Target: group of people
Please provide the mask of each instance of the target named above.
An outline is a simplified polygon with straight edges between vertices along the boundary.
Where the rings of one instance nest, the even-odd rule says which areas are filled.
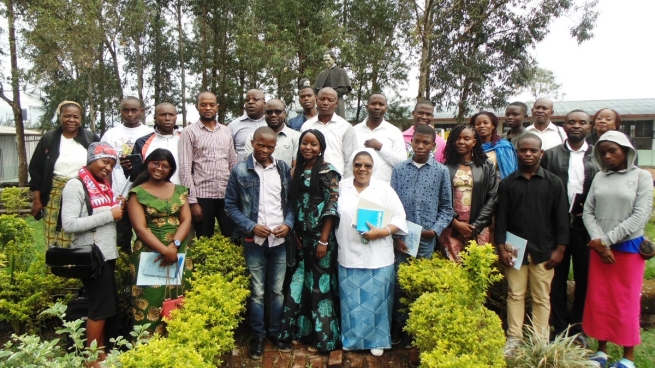
[[[115,262],[119,248],[131,254],[133,322],[139,324],[150,323],[150,331],[164,333],[160,307],[165,295],[177,296],[179,287],[136,285],[141,252],[159,252],[156,261],[163,265],[177,264],[179,252],[186,254],[182,279],[187,282],[192,268],[191,227],[196,237],[213,235],[216,220],[222,234],[242,245],[251,280],[248,319],[252,332],[248,355],[260,359],[267,339],[284,352],[296,341],[307,343],[313,351],[368,350],[377,357],[395,344],[410,347],[411,339],[403,330],[408,316],[400,302],[403,294],[396,276],[398,267],[409,259],[408,221],[422,227],[416,258],[446,257],[456,263],[471,241],[495,244],[508,284],[508,336],[505,352],[510,355],[521,341],[528,281],[532,297],[532,323],[537,333],[547,336],[551,325],[556,333],[577,333],[581,344],[586,344],[585,333],[599,340],[599,352],[592,357],[605,365],[607,340],[624,346],[624,358],[617,367],[632,367],[633,347],[639,343],[639,298],[645,263],[638,251],[652,206],[653,181],[649,173],[636,167],[636,151],[629,138],[619,131],[620,115],[609,108],[598,111],[593,118],[580,109],[568,112],[562,128],[552,124],[553,102],[539,98],[531,108],[532,124],[524,129],[529,107],[518,101],[507,106],[505,118],[511,130],[499,136],[499,117],[486,111],[475,114],[468,123],[454,127],[445,142],[430,125],[435,107],[428,101],[418,101],[412,113],[413,124],[405,133],[384,119],[388,102],[383,94],[372,94],[366,103],[368,118],[354,127],[338,114],[339,94],[328,86],[317,92],[306,82],[298,90],[303,113],[288,123],[286,105],[280,99],[265,100],[264,92],[254,89],[246,92],[243,115],[225,126],[215,120],[219,108],[215,94],[203,91],[196,99],[200,120],[177,132],[175,105],[164,103],[155,107],[155,131],[141,124],[144,109],[140,100],[130,96],[121,102],[122,125],[108,131],[102,139],[80,127],[83,110],[76,102],[64,101],[57,110],[62,126],[42,136],[30,165],[30,188],[34,191],[33,216],[43,213],[48,243],[87,245],[94,237],[106,260],[101,277],[82,280],[90,300],[87,340],[105,342],[105,321],[116,314]],[[362,201],[384,208],[387,218],[383,227],[367,223],[368,231],[358,231],[355,226]],[[567,312],[566,281],[572,259],[576,286],[573,311]],[[524,259],[516,259],[507,240],[508,232],[527,241]],[[87,216],[86,202],[94,208]]]

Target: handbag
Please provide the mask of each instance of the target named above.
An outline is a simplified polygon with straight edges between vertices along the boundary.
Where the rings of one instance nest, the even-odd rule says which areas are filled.
[[[291,229],[288,233],[285,239],[285,243],[286,261],[287,267],[292,268],[297,264],[297,251],[298,243],[294,229]]]
[[[178,292],[178,296],[172,300],[168,281],[169,279],[167,271],[166,284],[164,291],[164,300],[162,303],[161,317],[169,320],[171,319],[170,315],[172,311],[177,309],[181,309],[184,303],[185,299],[184,295],[179,295],[179,285],[177,288]],[[167,289],[169,292],[169,298],[166,298],[166,293]],[[182,287],[183,292],[183,284],[181,281]]]
[[[643,259],[648,260],[649,260],[655,256],[655,245],[649,240],[645,238],[640,244],[639,247],[639,252]]]
[[[45,259],[46,264],[54,275],[66,278],[93,278],[97,277],[101,274],[104,257],[98,246],[95,243],[95,229],[92,230],[94,237],[94,242],[93,244],[72,248],[65,248],[61,247],[56,244],[50,245],[46,252]],[[85,186],[83,185],[88,216],[92,215],[93,209],[90,202],[90,198]],[[61,212],[60,210],[57,231],[61,231]]]

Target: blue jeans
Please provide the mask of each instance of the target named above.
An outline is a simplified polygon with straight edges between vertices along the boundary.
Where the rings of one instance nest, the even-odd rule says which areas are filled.
[[[284,243],[274,247],[268,247],[267,239],[262,246],[258,245],[252,242],[244,241],[244,252],[247,265],[251,275],[250,284],[250,301],[249,322],[253,332],[253,337],[262,338],[266,336],[264,328],[264,301],[265,285],[267,277],[269,286],[268,295],[270,315],[268,326],[268,333],[272,336],[276,336],[280,328],[280,321],[282,318],[284,300],[283,287],[286,269],[286,252]]]
[[[393,323],[399,328],[403,329],[408,318],[407,313],[400,310],[408,307],[401,303],[400,299],[406,296],[400,285],[398,277],[398,271],[401,264],[406,263],[411,256],[407,254],[394,249],[395,259],[395,270],[396,274],[395,281],[395,286],[393,312]],[[430,240],[422,239],[421,238],[416,258],[426,258],[431,259],[435,249],[436,241],[436,237]]]

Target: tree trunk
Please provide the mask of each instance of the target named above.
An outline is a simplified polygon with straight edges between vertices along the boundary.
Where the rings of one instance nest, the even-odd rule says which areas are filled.
[[[421,39],[421,58],[419,68],[419,84],[418,88],[417,99],[429,99],[428,86],[428,79],[430,68],[430,54],[431,42],[430,37],[432,24],[431,23],[431,4],[430,0],[425,0],[423,17],[417,18],[417,23],[423,23],[419,25],[419,35]]]
[[[105,39],[105,45],[111,56],[113,64],[113,70],[115,75],[116,81],[115,80],[119,100],[123,100],[123,88],[120,73],[118,59],[116,50],[112,43]]]
[[[19,72],[17,58],[16,33],[15,25],[16,21],[16,15],[14,7],[13,0],[7,0],[6,3],[9,28],[9,37],[11,72],[11,81],[13,96],[13,100],[10,104],[13,112],[15,123],[17,149],[18,151],[18,176],[19,186],[27,186],[28,172],[27,173],[26,150],[22,110],[20,102],[20,87]]]
[[[138,35],[134,38],[135,44],[135,59],[136,65],[137,83],[137,87],[138,97],[143,104],[143,100],[144,102],[143,91],[144,79],[143,75],[144,73],[143,68],[143,64],[141,52],[141,39],[142,35]]]
[[[181,16],[182,18],[182,5],[180,0],[178,0],[177,4],[178,36],[178,40],[180,51],[179,50],[180,63],[181,85],[182,109],[182,113],[183,127],[187,127],[186,114],[186,98],[185,69],[184,41],[182,23]]]
[[[89,103],[90,129],[94,132],[96,132],[95,119],[95,102],[93,96],[94,96],[93,91],[93,83],[90,69],[87,73],[88,84],[87,85],[87,92]]]
[[[358,123],[360,122],[361,98],[362,100],[362,86],[364,82],[360,79],[360,81],[357,94],[357,103],[356,116],[355,120],[357,124]]]
[[[208,82],[207,70],[206,63],[208,59],[207,56],[207,40],[208,36],[206,16],[207,12],[207,5],[206,0],[203,0],[201,10],[202,14],[199,20],[201,23],[201,48],[200,52],[201,62],[201,74],[202,78],[201,87],[201,91],[207,91],[209,87]]]

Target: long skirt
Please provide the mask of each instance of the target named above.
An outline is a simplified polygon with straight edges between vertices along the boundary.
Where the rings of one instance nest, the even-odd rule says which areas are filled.
[[[391,348],[391,341],[390,330],[392,315],[395,273],[393,263],[391,265],[376,269],[363,269],[347,268],[339,265],[339,279],[341,302],[342,341],[344,349],[354,350]]]
[[[582,328],[587,335],[602,341],[609,341],[621,346],[631,347],[641,343],[639,323],[640,309],[640,301],[645,265],[645,261],[639,254],[616,251],[612,251],[615,259],[615,264],[605,264],[597,253],[592,251],[590,255],[589,272],[588,277],[589,281],[583,316]]]
[[[339,301],[336,270],[337,248],[336,240],[332,234],[329,236],[327,254],[321,259],[316,258],[316,249],[320,234],[311,235],[304,232],[302,236],[302,249],[297,252],[298,263],[287,285],[279,338],[282,341],[298,340],[311,345],[321,352],[326,352],[340,348]]]
[[[61,208],[61,200],[63,189],[70,178],[59,176],[54,176],[52,182],[52,188],[50,194],[48,203],[44,209],[44,231],[46,242],[46,246],[57,244],[59,247],[69,248],[72,241],[72,234],[66,233],[61,230],[57,231],[56,229],[59,219]]]

